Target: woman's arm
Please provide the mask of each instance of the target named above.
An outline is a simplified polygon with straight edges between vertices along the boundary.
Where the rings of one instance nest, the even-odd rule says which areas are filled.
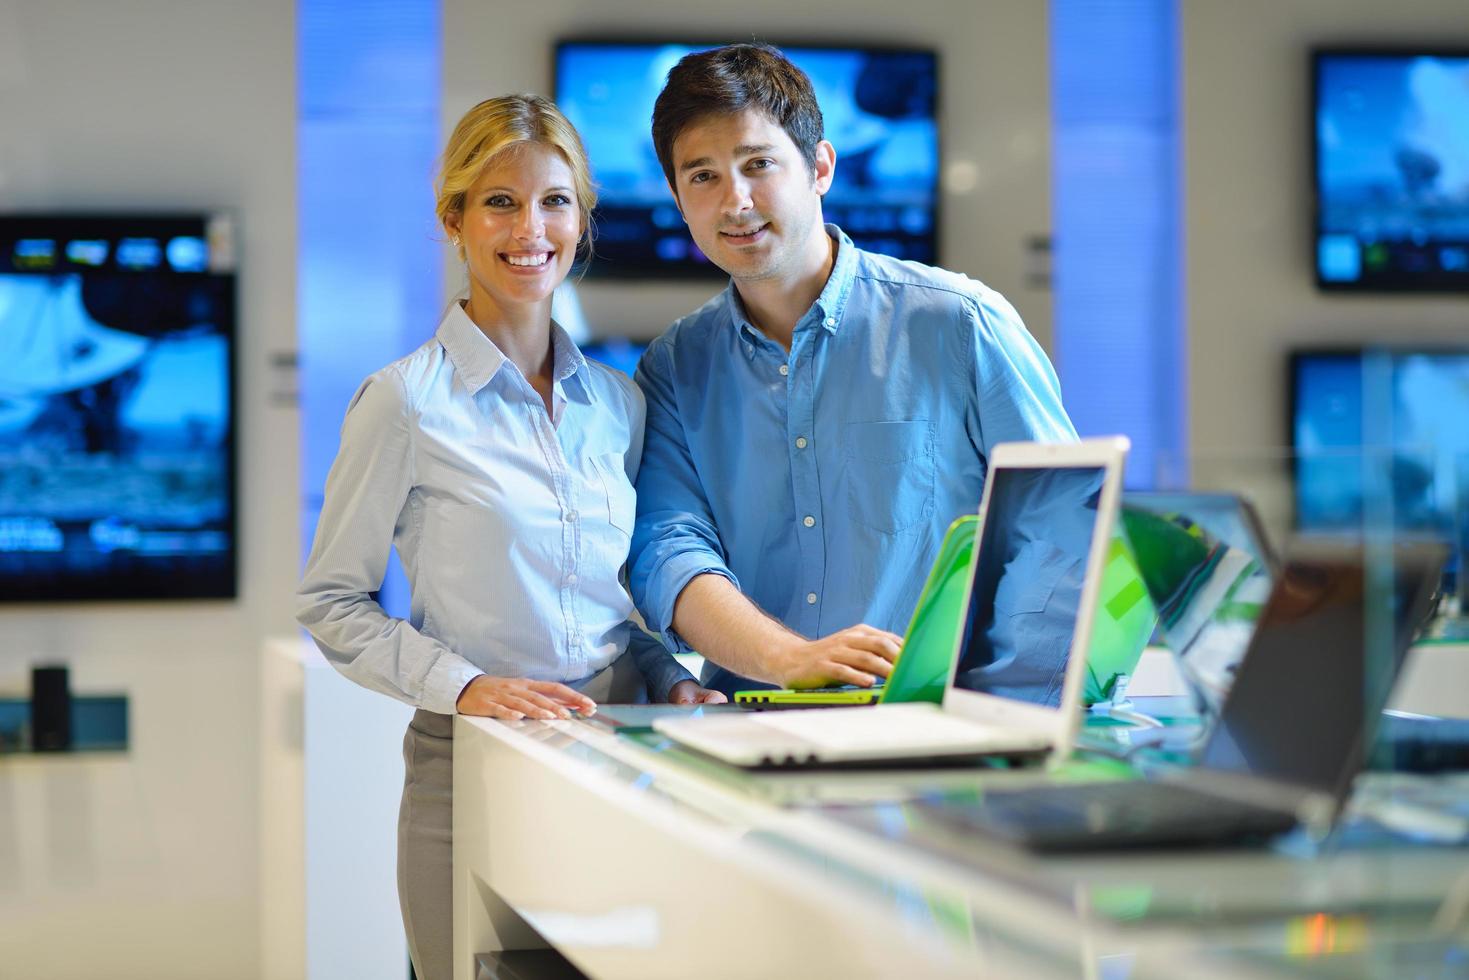
[[[333,666],[353,681],[411,705],[444,714],[454,714],[460,693],[482,671],[441,643],[422,634],[407,621],[388,616],[371,594],[380,588],[398,523],[410,521],[409,496],[413,481],[413,411],[402,377],[390,367],[365,380],[350,405],[342,428],[339,452],[330,471],[313,547],[298,593],[297,617]]]

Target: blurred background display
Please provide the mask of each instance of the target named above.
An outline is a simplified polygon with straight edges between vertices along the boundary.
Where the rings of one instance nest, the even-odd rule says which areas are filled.
[[[1469,290],[1469,51],[1452,54],[1320,50],[1314,57],[1317,215],[1316,240],[1317,281],[1323,288],[1382,290]]]
[[[1469,358],[1469,349],[1335,349],[1295,351],[1291,359],[1291,436],[1295,452],[1296,524],[1307,532],[1351,532],[1376,526],[1427,534],[1457,543],[1460,563],[1469,544]]]
[[[836,179],[823,204],[826,219],[841,226],[859,246],[899,258],[937,263],[936,211],[939,156],[937,112],[937,55],[930,50],[780,46],[810,77],[824,116],[825,136],[837,149]],[[555,49],[555,100],[581,133],[594,166],[600,196],[596,216],[596,255],[589,274],[673,278],[724,275],[701,254],[687,233],[656,156],[649,131],[654,103],[670,69],[686,54],[716,46],[643,42],[563,41]]]
[[[235,593],[234,434],[232,416],[232,369],[235,303],[228,223],[201,217],[119,218],[0,216],[0,600],[233,597]]]

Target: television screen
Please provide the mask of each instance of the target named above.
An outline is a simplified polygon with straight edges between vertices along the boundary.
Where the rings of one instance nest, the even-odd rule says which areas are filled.
[[[1469,290],[1469,53],[1317,50],[1313,57],[1316,203],[1315,263],[1317,283],[1324,289],[1454,291]]]
[[[837,150],[836,178],[823,203],[825,218],[840,225],[859,246],[901,258],[937,263],[937,182],[939,169],[936,54],[931,51],[885,48],[780,46],[811,79],[824,116],[826,137]],[[670,69],[683,55],[716,45],[567,41],[556,45],[556,101],[583,137],[599,188],[594,259],[588,274],[630,277],[721,276],[689,238],[653,148],[650,131],[653,106]]]
[[[235,308],[232,247],[228,218],[35,216],[0,216],[0,600],[231,598],[236,592],[233,391]]]
[[[1469,389],[1469,349],[1455,350],[1345,350],[1299,351],[1292,355],[1292,436],[1295,460],[1297,526],[1304,531],[1354,532],[1372,524],[1378,514],[1390,513],[1393,527],[1459,541],[1461,553],[1469,532]]]

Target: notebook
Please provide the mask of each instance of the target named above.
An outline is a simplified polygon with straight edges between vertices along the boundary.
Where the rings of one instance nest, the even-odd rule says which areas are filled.
[[[811,689],[754,690],[736,692],[734,703],[759,710],[769,708],[887,704],[913,702],[941,703],[949,672],[966,589],[978,516],[970,514],[956,519],[948,528],[907,627],[899,655],[886,682],[867,689],[851,686]]]
[[[1206,726],[1216,718],[1253,634],[1258,617],[1271,590],[1276,562],[1255,510],[1245,498],[1234,494],[1181,492],[1127,492],[1123,497],[1119,524],[1134,556],[1161,634]]]
[[[861,764],[993,755],[1031,755],[1071,745],[1079,720],[1087,645],[1117,509],[1128,440],[1117,437],[1066,444],[1015,443],[996,446],[991,454],[963,601],[958,607],[940,702],[881,703],[864,712],[801,710],[657,721],[654,729],[678,743],[735,765],[750,767]]]

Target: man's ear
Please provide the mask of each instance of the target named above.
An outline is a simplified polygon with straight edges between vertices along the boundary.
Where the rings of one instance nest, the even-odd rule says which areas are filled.
[[[834,147],[829,141],[821,140],[816,144],[813,174],[813,184],[818,195],[823,195],[829,190],[835,175],[836,157]]]

